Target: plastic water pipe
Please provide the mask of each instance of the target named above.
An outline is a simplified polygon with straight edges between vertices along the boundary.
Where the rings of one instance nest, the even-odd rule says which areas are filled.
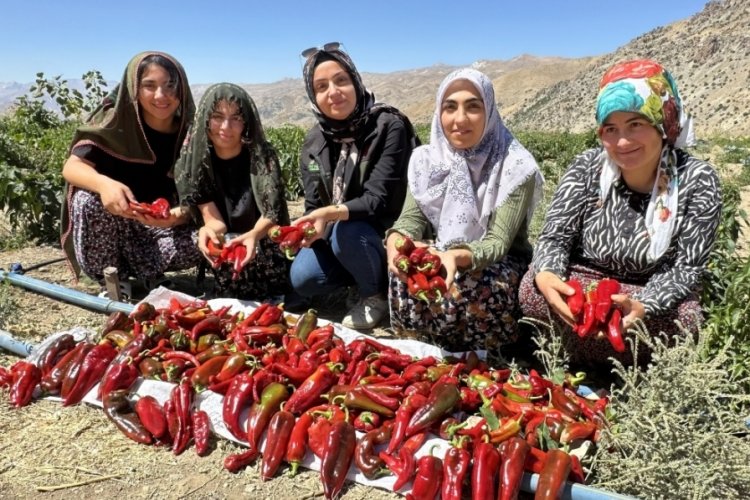
[[[119,311],[129,314],[133,309],[133,305],[108,299],[94,296],[72,289],[33,278],[20,274],[12,272],[6,272],[0,269],[0,280],[7,279],[10,283],[50,297],[62,300],[82,307],[101,312],[108,313]]]

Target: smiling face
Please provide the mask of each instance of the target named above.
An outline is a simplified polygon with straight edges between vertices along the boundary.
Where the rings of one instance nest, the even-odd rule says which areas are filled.
[[[216,103],[213,110],[209,116],[208,125],[208,137],[213,145],[217,155],[221,158],[228,159],[235,157],[240,153],[242,145],[242,135],[245,127],[245,123],[237,103],[230,102],[223,100]]]
[[[336,120],[344,120],[350,116],[356,107],[357,101],[355,87],[349,74],[343,66],[334,60],[328,60],[316,65],[313,76],[313,88],[317,106],[326,117]]]
[[[161,132],[171,132],[173,128],[173,117],[180,104],[178,96],[178,87],[179,83],[171,79],[169,73],[161,66],[153,63],[144,68],[138,87],[138,100],[143,114],[143,118],[150,127]]]
[[[663,141],[661,134],[647,119],[638,113],[617,111],[610,114],[604,121],[598,132],[603,146],[612,160],[621,170],[627,181],[628,177],[634,177],[647,178],[654,175],[660,160]]]
[[[461,79],[451,83],[446,90],[441,105],[440,119],[444,134],[451,145],[457,149],[468,149],[477,145],[483,136],[486,120],[486,111],[480,93],[470,81]]]

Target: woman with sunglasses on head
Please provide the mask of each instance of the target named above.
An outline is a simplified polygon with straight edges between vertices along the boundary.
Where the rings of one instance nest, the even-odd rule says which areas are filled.
[[[175,168],[175,175],[181,204],[189,208],[200,226],[197,236],[197,245],[204,257],[211,263],[215,278],[214,294],[223,297],[263,300],[287,292],[288,262],[275,244],[265,237],[269,228],[275,224],[287,225],[289,221],[280,169],[275,151],[266,139],[255,104],[246,91],[237,85],[221,83],[209,87],[201,99],[196,115]],[[234,262],[221,263],[209,248],[209,242],[216,247],[238,243],[245,246],[246,254],[239,263],[241,271],[237,274]]]
[[[357,285],[360,299],[350,309],[341,322],[344,326],[356,329],[368,329],[377,325],[387,314],[385,253],[382,241],[384,233],[398,216],[404,201],[406,170],[411,152],[418,141],[409,120],[395,108],[375,102],[373,94],[366,89],[351,59],[336,43],[305,51],[304,81],[317,123],[308,133],[301,152],[301,171],[305,194],[305,215],[297,220],[313,222],[318,234],[306,242],[291,265],[290,280],[296,292],[306,298],[333,292],[343,287]]]
[[[596,119],[601,147],[584,152],[573,161],[562,178],[549,208],[531,268],[523,280],[520,292],[525,315],[549,322],[550,316],[565,323],[558,329],[574,362],[606,363],[609,356],[631,365],[634,359],[628,342],[619,345],[620,353],[597,331],[573,330],[576,320],[566,300],[575,290],[566,282],[575,279],[586,289],[603,278],[614,278],[620,282],[620,292],[596,299],[612,302],[623,318],[614,325],[624,331],[641,319],[652,336],[664,331],[669,337],[683,332],[698,333],[701,322],[701,311],[697,292],[715,237],[721,214],[721,196],[718,176],[710,164],[690,156],[682,148],[692,143],[692,123],[684,110],[674,79],[660,64],[649,60],[636,60],[615,64],[601,79],[596,106]],[[642,342],[637,355],[639,364],[648,362],[649,355]],[[674,324],[679,319],[684,331]]]
[[[496,107],[492,82],[485,74],[473,69],[461,69],[448,74],[438,89],[429,143],[415,150],[409,163],[408,178],[409,192],[402,212],[386,239],[390,277],[391,323],[398,334],[416,337],[450,351],[486,350],[491,360],[498,360],[501,346],[516,339],[520,310],[517,298],[517,287],[531,259],[532,249],[527,236],[527,228],[544,181],[534,158],[512,135],[504,125]],[[432,293],[426,290],[409,290],[407,273],[396,267],[397,241],[405,236],[440,257],[447,293]]]
[[[104,268],[116,267],[125,293],[129,294],[128,277],[133,276],[142,280],[149,289],[165,279],[163,272],[194,267],[201,259],[192,241],[187,210],[176,205],[177,195],[172,169],[194,111],[192,96],[183,67],[172,56],[159,52],[145,52],[137,55],[129,62],[121,81],[92,113],[84,125],[78,128],[72,142],[71,153],[64,166],[62,174],[67,184],[62,216],[62,243],[76,278],[81,269],[93,279],[102,281]],[[132,208],[132,203],[151,203],[159,198],[168,200],[171,208],[165,218],[157,218]]]

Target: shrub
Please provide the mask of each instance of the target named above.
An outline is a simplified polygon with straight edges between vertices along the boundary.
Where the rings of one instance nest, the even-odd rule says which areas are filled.
[[[278,156],[287,199],[291,201],[296,199],[304,193],[299,170],[300,160],[299,155],[305,136],[305,131],[301,127],[290,125],[268,129],[266,131],[268,139],[273,145]]]

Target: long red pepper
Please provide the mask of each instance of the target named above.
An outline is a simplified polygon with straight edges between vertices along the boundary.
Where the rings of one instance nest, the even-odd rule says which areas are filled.
[[[472,495],[472,500],[495,500],[495,481],[500,462],[500,455],[496,447],[490,443],[482,442],[475,445],[473,456],[473,464],[471,477]]]
[[[412,394],[405,399],[402,404],[396,412],[396,416],[393,430],[391,438],[385,453],[393,454],[401,445],[406,436],[406,432],[409,422],[416,411],[420,408],[424,407],[428,401],[427,397],[420,394]]]
[[[392,429],[392,421],[386,421],[381,427],[372,429],[364,434],[356,444],[354,458],[357,468],[369,479],[374,479],[384,473],[384,462],[378,455],[375,450],[376,446],[384,444],[390,440]]]
[[[286,454],[288,443],[295,424],[295,418],[293,414],[284,410],[280,410],[273,415],[268,425],[266,444],[262,457],[260,471],[261,477],[264,481],[270,479],[274,476]]]
[[[192,422],[190,413],[192,404],[193,394],[193,390],[188,380],[184,380],[174,387],[171,393],[172,402],[178,425],[176,435],[173,441],[172,451],[176,455],[181,454],[187,447],[192,437]]]
[[[501,457],[499,473],[500,476],[497,500],[513,500],[517,499],[519,494],[524,470],[524,465],[531,446],[521,437],[515,436],[504,442],[500,446]]]
[[[143,396],[135,403],[134,408],[137,415],[145,429],[154,437],[161,440],[168,432],[167,420],[163,408],[153,396]],[[105,391],[106,394],[112,391]]]
[[[235,438],[243,440],[247,438],[246,430],[242,429],[239,423],[240,415],[243,409],[251,404],[253,400],[254,378],[252,374],[248,372],[244,372],[233,379],[223,401],[222,417],[226,427]]]
[[[111,361],[117,356],[116,350],[110,343],[96,345],[88,352],[82,361],[80,370],[73,386],[68,394],[63,397],[63,406],[67,406],[79,403],[83,398],[101,379]]]
[[[443,463],[441,459],[430,454],[422,456],[417,462],[416,471],[412,491],[406,496],[407,500],[432,500],[436,498],[438,493],[441,489],[443,477]]]
[[[254,452],[256,458],[260,452],[260,439],[274,413],[278,411],[283,401],[287,399],[288,395],[288,391],[286,386],[277,382],[272,382],[264,388],[259,401],[256,401],[251,408],[248,418],[247,431],[247,438],[249,447],[249,451]]]
[[[569,455],[565,451],[558,449],[551,449],[547,453],[543,468],[540,474],[534,499],[537,500],[553,500],[559,498],[568,476],[571,470],[572,463]]]
[[[584,301],[584,295],[582,285],[578,279],[571,279],[566,282],[574,290],[574,294],[566,297],[566,302],[570,311],[573,316],[578,316],[583,311]]]
[[[79,344],[80,350],[76,348],[76,354],[71,360],[65,372],[62,377],[62,382],[60,394],[63,399],[66,398],[74,386],[77,380],[84,360],[88,352],[94,347],[93,344],[84,341]]]
[[[202,410],[197,410],[192,413],[191,419],[196,452],[198,456],[202,456],[206,455],[209,449],[210,429],[210,419],[207,413]]]
[[[12,379],[9,398],[12,405],[18,408],[28,405],[32,398],[35,387],[40,383],[42,376],[42,372],[35,364],[25,361],[17,361],[11,368]]]
[[[53,340],[46,348],[43,352],[35,353],[38,360],[37,365],[40,369],[43,376],[53,369],[57,361],[63,357],[65,353],[75,348],[76,342],[71,334],[62,334]]]
[[[313,417],[309,412],[305,412],[297,420],[292,430],[287,447],[285,459],[291,466],[291,476],[296,475],[300,464],[306,454],[307,446],[307,436],[310,426],[313,422]]]
[[[286,409],[295,414],[299,414],[306,410],[315,404],[326,391],[334,384],[338,370],[335,365],[322,364],[318,367],[315,372],[306,379],[297,389],[292,395],[286,405]]]
[[[433,387],[425,405],[415,411],[410,420],[406,430],[406,436],[410,436],[426,429],[443,416],[451,412],[460,399],[460,392],[456,384],[449,382],[437,382]]]
[[[443,463],[443,482],[441,490],[441,500],[461,500],[464,481],[469,470],[471,455],[466,449],[459,447],[451,447],[446,453]]]
[[[610,278],[606,278],[599,281],[597,288],[597,299],[595,311],[596,320],[605,325],[613,303],[611,297],[614,294],[619,293],[620,286],[618,281]]]
[[[611,311],[611,314],[608,321],[607,330],[607,336],[610,343],[615,351],[621,353],[626,352],[626,347],[623,339],[622,330],[622,313],[620,309],[616,308]]]
[[[324,490],[325,498],[330,499],[336,498],[341,491],[354,454],[356,439],[355,429],[347,420],[333,423],[327,439],[324,453],[321,462],[320,475]]]
[[[116,390],[105,394],[103,398],[103,410],[105,414],[115,425],[115,426],[129,438],[141,444],[150,444],[152,441],[152,436],[143,425],[137,415],[132,409],[128,400],[128,390]]]

